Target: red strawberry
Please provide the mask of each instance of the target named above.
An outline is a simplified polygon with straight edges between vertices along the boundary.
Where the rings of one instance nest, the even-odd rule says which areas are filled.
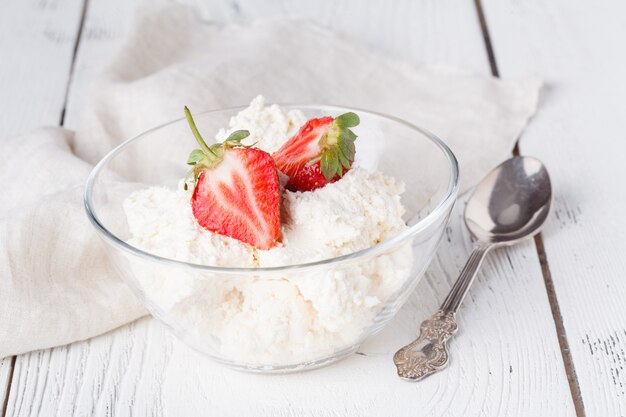
[[[309,191],[320,188],[341,178],[351,168],[355,155],[355,149],[354,142],[357,136],[349,129],[358,125],[360,121],[356,113],[348,112],[335,119],[329,116],[310,120],[290,139],[277,151],[272,155],[279,170],[289,177],[286,188],[292,191]]]
[[[185,114],[192,130],[201,148],[191,151],[187,163],[194,166],[192,170],[195,187],[191,201],[193,214],[200,225],[208,230],[240,240],[262,250],[270,249],[276,242],[280,234],[279,183],[277,169],[271,156],[262,150],[241,145],[240,141],[249,135],[249,131],[241,130],[234,132],[222,143],[207,146],[199,133],[189,110],[185,106]]]

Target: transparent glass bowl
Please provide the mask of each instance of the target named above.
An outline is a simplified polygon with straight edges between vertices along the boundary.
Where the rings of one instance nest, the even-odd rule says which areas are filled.
[[[186,263],[143,251],[125,242],[131,237],[123,208],[123,201],[135,190],[157,185],[176,188],[188,169],[184,162],[196,144],[185,120],[181,119],[159,126],[121,144],[99,162],[88,179],[84,198],[87,215],[105,244],[107,252],[126,282],[154,316],[165,324],[185,343],[221,363],[240,370],[262,372],[291,372],[322,366],[355,352],[364,340],[377,332],[392,319],[414,289],[434,255],[455,200],[458,186],[458,164],[450,149],[439,139],[427,131],[396,118],[368,111],[321,105],[284,105],[285,110],[300,109],[309,118],[355,111],[362,121],[354,130],[358,134],[356,165],[383,173],[405,183],[406,190],[402,196],[407,229],[389,239],[367,249],[343,256],[310,263],[268,268],[226,268]],[[225,125],[243,107],[201,113],[195,116],[198,127],[207,139]]]

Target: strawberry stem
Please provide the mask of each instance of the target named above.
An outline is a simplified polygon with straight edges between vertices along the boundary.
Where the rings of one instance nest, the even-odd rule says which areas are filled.
[[[210,155],[216,156],[214,152],[210,149],[202,137],[198,130],[194,120],[187,106],[184,107],[184,112],[189,125],[197,141],[205,154]]]

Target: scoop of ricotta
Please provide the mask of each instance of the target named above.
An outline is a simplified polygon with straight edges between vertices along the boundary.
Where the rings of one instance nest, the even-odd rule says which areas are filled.
[[[237,130],[248,130],[251,134],[241,142],[245,145],[254,145],[264,150],[269,153],[272,153],[279,149],[286,140],[290,138],[307,120],[302,112],[298,110],[293,110],[285,112],[276,104],[266,106],[264,97],[260,95],[253,99],[248,107],[231,118],[228,128],[220,129],[216,136],[216,142],[222,142],[233,132]]]
[[[400,196],[405,186],[378,172],[371,173],[362,168],[354,167],[342,179],[311,192],[293,192],[287,191],[283,193],[284,219],[282,243],[267,251],[259,251],[258,255],[261,266],[276,266],[311,262],[348,254],[376,245],[407,227],[402,219],[404,209],[400,201]]]

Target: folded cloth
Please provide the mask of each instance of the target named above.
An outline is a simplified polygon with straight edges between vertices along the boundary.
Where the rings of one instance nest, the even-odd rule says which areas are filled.
[[[147,312],[116,275],[83,211],[82,187],[93,164],[115,145],[145,130],[181,116],[183,104],[199,111],[244,104],[261,92],[269,102],[327,103],[370,109],[398,116],[435,132],[449,144],[460,161],[463,191],[506,157],[536,108],[540,84],[537,80],[505,81],[441,67],[416,69],[374,53],[347,38],[301,20],[264,20],[242,25],[223,26],[197,21],[196,12],[183,6],[171,5],[154,10],[142,11],[126,43],[96,84],[76,134],[62,128],[43,128],[23,136],[0,141],[0,183],[2,188],[0,210],[0,357],[65,344],[100,334],[142,316]]]

